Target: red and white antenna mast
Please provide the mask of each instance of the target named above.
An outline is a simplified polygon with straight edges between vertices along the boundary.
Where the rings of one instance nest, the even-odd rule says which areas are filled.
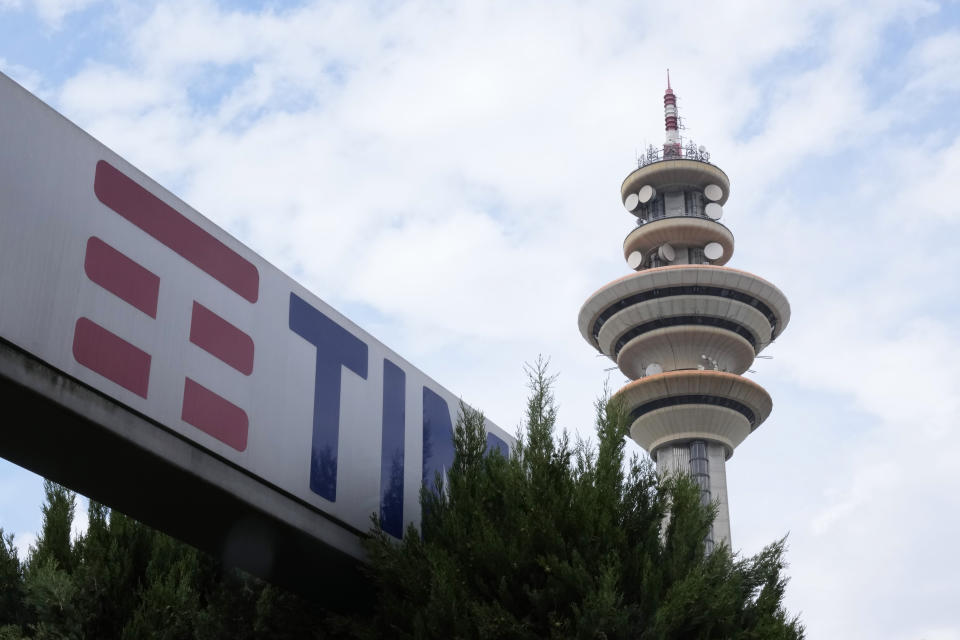
[[[669,69],[667,69],[667,88],[664,95],[664,104],[665,120],[666,138],[663,149],[663,159],[678,158],[681,156],[681,144],[678,126],[678,113],[676,105],[676,96],[671,87],[670,82]]]

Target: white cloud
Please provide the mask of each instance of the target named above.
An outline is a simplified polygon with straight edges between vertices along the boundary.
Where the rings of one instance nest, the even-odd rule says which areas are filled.
[[[914,101],[924,103],[931,97],[946,91],[960,91],[960,80],[956,71],[956,62],[960,57],[960,30],[954,28],[921,41],[910,52],[904,62],[912,77],[907,87]]]
[[[42,97],[48,95],[48,91],[40,74],[35,70],[22,65],[15,64],[0,56],[0,71],[7,75],[19,84],[33,93]]]
[[[64,18],[69,15],[84,10],[104,0],[26,0],[0,0],[0,11],[9,10],[7,11],[21,10],[28,6],[32,6],[40,20],[49,28],[60,29]]]
[[[146,111],[159,109],[183,100],[183,90],[177,88],[174,84],[138,74],[130,73],[114,67],[98,66],[90,66],[68,80],[63,86],[60,93],[60,100],[64,107],[74,112],[78,118],[101,117],[116,115],[141,116]]]
[[[40,18],[50,26],[56,28],[60,27],[63,19],[69,14],[83,10],[102,0],[33,0],[33,3]]]
[[[82,496],[78,495],[76,501],[76,508],[74,518],[71,527],[71,540],[75,541],[85,535],[89,525],[88,510],[88,500]]]
[[[36,535],[31,532],[22,532],[14,535],[14,545],[17,550],[18,557],[21,562],[25,561],[29,555],[31,547],[35,545],[36,541]]]
[[[891,205],[886,213],[890,220],[896,219],[903,220],[907,211],[912,218],[925,224],[948,223],[960,223],[960,204],[954,195],[957,191],[957,177],[960,173],[960,136],[942,148],[943,140],[936,140],[931,143],[915,143],[904,149],[896,150],[893,174],[897,181],[890,186]]]
[[[943,628],[933,628],[922,631],[919,636],[923,640],[956,640],[960,639],[960,633],[957,629]]]

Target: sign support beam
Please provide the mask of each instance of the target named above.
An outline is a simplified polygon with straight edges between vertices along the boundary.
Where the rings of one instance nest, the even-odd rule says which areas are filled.
[[[362,551],[357,534],[315,510],[309,510],[293,496],[285,496],[240,468],[194,445],[178,434],[123,406],[12,345],[0,339],[0,399],[7,417],[0,429],[0,456],[101,502],[214,555],[225,562],[324,603],[333,610],[361,610],[370,605],[373,594],[360,572]],[[329,545],[317,544],[317,535],[322,535]],[[142,481],[119,481],[138,478]]]

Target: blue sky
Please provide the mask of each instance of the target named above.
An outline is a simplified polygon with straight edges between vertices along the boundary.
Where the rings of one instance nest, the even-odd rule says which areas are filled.
[[[0,0],[0,68],[510,431],[519,422],[524,396],[523,362],[548,354],[557,372],[562,424],[589,436],[593,401],[607,376],[615,387],[624,380],[580,338],[576,325],[578,308],[592,291],[627,272],[619,247],[632,222],[619,203],[619,186],[643,145],[662,141],[664,70],[669,66],[688,136],[707,147],[733,183],[724,219],[738,240],[731,264],[777,283],[793,304],[792,323],[751,374],[775,399],[774,413],[728,463],[733,545],[747,554],[790,532],[788,607],[802,614],[812,637],[960,639],[958,561],[948,545],[960,535],[960,443],[960,350],[958,265],[960,145],[960,4],[912,0],[686,3],[311,3],[119,2],[95,0]],[[40,480],[0,462],[0,524],[25,548],[39,524]]]

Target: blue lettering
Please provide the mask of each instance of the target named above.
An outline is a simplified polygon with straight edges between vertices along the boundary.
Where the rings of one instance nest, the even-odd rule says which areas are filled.
[[[345,367],[366,381],[368,374],[368,345],[295,294],[290,293],[289,328],[316,347],[312,445],[309,484],[313,492],[332,502],[336,502],[342,371]],[[403,512],[406,411],[406,372],[391,361],[384,358],[380,485],[380,518],[383,531],[402,539],[404,516]],[[448,403],[437,393],[423,386],[422,442],[423,450],[422,481],[428,487],[434,490],[437,473],[444,477],[454,461],[453,425]],[[505,456],[509,456],[509,445],[495,434],[486,433],[486,453],[498,450]]]
[[[442,477],[452,465],[454,458],[453,429],[448,403],[439,395],[424,386],[423,391],[423,460],[422,473],[423,483],[428,487],[434,490],[436,474],[440,473]]]
[[[380,494],[381,499],[380,518],[382,529],[397,538],[401,538],[403,533],[404,456],[406,375],[404,371],[391,361],[384,359],[384,370]]]
[[[502,456],[509,457],[509,446],[504,440],[489,432],[486,433],[486,452],[488,456],[494,449],[499,450]]]
[[[367,379],[368,357],[368,348],[366,344],[295,294],[291,292],[289,312],[289,328],[315,346],[317,351],[314,399],[313,434],[311,458],[310,483],[311,490],[327,500],[335,501],[337,486],[337,465],[340,413],[340,398],[342,367],[346,367],[362,378]]]
[[[435,479],[438,472],[444,476],[453,463],[455,454],[453,439],[453,428],[448,404],[442,397],[424,386],[423,391],[423,483],[432,490],[435,486]],[[486,433],[486,454],[495,449],[499,450],[504,457],[509,456],[509,447],[505,441],[490,432]]]

